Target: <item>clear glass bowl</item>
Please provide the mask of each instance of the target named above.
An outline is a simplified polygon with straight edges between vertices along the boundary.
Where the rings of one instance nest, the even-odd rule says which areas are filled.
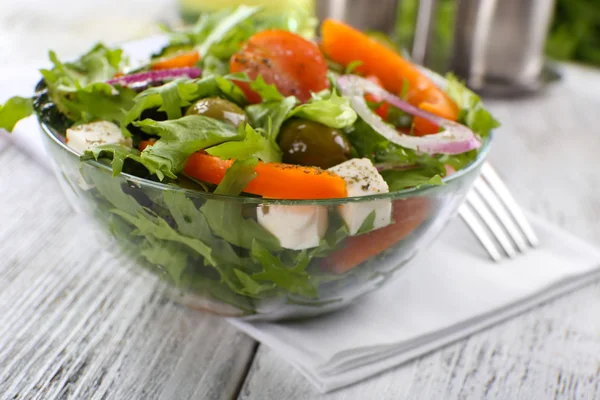
[[[54,162],[55,170],[67,197],[76,210],[94,219],[102,232],[109,234],[119,252],[134,260],[136,264],[160,278],[176,300],[195,308],[226,316],[243,316],[253,319],[283,319],[313,316],[341,308],[383,285],[398,275],[419,252],[427,251],[434,240],[454,215],[477,176],[489,149],[489,139],[484,145],[476,161],[466,168],[444,179],[445,184],[365,197],[325,200],[302,200],[286,201],[257,198],[222,196],[168,185],[125,174],[113,177],[110,166],[94,161],[81,162],[77,154],[64,144],[63,137],[41,122],[45,145]],[[299,211],[327,213],[330,226],[319,248],[302,251],[278,248],[256,221],[257,210],[279,206],[279,211]],[[356,237],[345,237],[336,208],[343,205],[373,202],[392,202],[393,224]]]

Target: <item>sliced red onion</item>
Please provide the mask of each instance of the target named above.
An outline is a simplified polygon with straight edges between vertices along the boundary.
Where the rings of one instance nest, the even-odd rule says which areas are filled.
[[[199,77],[201,74],[201,70],[194,67],[187,67],[183,68],[176,68],[150,71],[137,73],[126,75],[108,80],[107,83],[114,85],[116,84],[129,87],[149,84],[155,82],[170,80],[178,78],[188,78],[193,79]]]
[[[387,91],[371,81],[355,75],[344,75],[338,78],[338,85],[343,95],[350,98],[352,106],[359,116],[382,136],[391,142],[403,147],[430,154],[459,154],[480,147],[481,143],[470,129],[463,125],[419,109]],[[388,103],[409,114],[426,119],[445,129],[438,133],[418,137],[404,134],[399,132],[393,127],[386,123],[369,108],[364,98],[364,94],[372,94],[380,97]]]

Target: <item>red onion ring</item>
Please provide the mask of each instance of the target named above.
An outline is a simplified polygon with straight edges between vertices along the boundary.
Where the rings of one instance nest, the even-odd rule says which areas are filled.
[[[469,128],[454,121],[449,120],[422,110],[410,104],[368,80],[355,75],[343,75],[336,80],[343,95],[350,98],[352,106],[359,116],[376,131],[382,136],[391,142],[403,147],[430,154],[460,154],[480,147],[481,143],[475,135]],[[378,96],[388,103],[409,114],[426,119],[445,129],[438,133],[418,137],[404,134],[399,132],[393,127],[386,123],[369,108],[364,98],[364,94],[372,94]]]
[[[192,79],[199,77],[201,74],[201,70],[194,67],[186,67],[184,68],[177,68],[151,71],[136,73],[115,78],[108,80],[107,83],[111,85],[120,85],[125,87],[141,85],[184,77]]]

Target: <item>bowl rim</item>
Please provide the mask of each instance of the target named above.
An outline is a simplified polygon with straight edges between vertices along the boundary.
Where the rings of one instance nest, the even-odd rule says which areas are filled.
[[[391,200],[422,195],[431,190],[442,188],[449,183],[459,180],[464,176],[481,166],[489,153],[493,136],[493,131],[489,136],[482,140],[482,145],[476,157],[469,165],[453,174],[442,178],[442,185],[427,185],[405,189],[398,191],[361,196],[339,198],[317,199],[299,199],[295,200],[283,199],[273,199],[258,197],[248,197],[217,194],[191,189],[183,188],[175,185],[157,182],[123,172],[118,175],[141,187],[147,187],[157,190],[166,191],[170,190],[183,193],[187,196],[203,198],[207,200],[223,200],[239,202],[246,204],[275,205],[292,205],[296,206],[307,205],[313,205],[334,206],[349,203],[355,203],[389,199]],[[80,155],[60,140],[49,125],[40,120],[40,116],[36,109],[36,116],[44,134],[48,136],[53,143],[74,157],[79,159]],[[87,160],[80,163],[86,163],[105,171],[112,180],[118,177],[112,175],[112,167],[95,160]]]

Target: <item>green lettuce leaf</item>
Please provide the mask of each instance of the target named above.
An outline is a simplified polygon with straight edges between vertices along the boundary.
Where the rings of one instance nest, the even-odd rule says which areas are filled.
[[[18,121],[32,115],[33,109],[32,100],[29,98],[24,98],[16,96],[9,99],[4,105],[0,105],[0,129],[4,129],[11,132]]]
[[[223,159],[244,159],[256,157],[265,162],[281,162],[282,153],[278,145],[272,140],[261,135],[248,124],[244,126],[240,125],[239,129],[245,136],[242,141],[231,141],[206,149],[207,154],[219,157]]]
[[[199,90],[199,85],[192,81],[184,79],[177,79],[157,87],[152,87],[141,92],[133,100],[134,104],[127,113],[121,124],[123,134],[127,137],[132,136],[127,127],[129,124],[139,119],[144,111],[152,109],[158,109],[158,111],[164,111],[169,119],[176,119],[181,117],[181,107],[189,106],[191,101],[197,98]],[[216,84],[213,90],[209,89],[211,93],[216,91]]]
[[[340,96],[334,91],[327,90],[313,95],[312,99],[306,103],[298,106],[287,115],[287,118],[294,117],[302,118],[320,123],[333,128],[345,128],[354,124],[357,119],[357,115],[350,105],[350,99]]]
[[[121,128],[125,136],[129,137],[131,134],[128,129],[128,125],[140,119],[144,111],[155,109],[166,112],[168,119],[176,119],[181,117],[182,109],[188,106],[195,100],[208,97],[223,97],[237,104],[244,105],[246,102],[245,94],[233,82],[223,77],[214,75],[215,76],[204,77],[198,80],[193,80],[182,78],[164,84],[160,86],[147,89],[136,96],[133,100],[134,104],[129,110],[121,123]]]
[[[174,120],[162,121],[156,121],[149,119],[133,123],[145,132],[160,136],[153,146],[148,146],[141,154],[142,163],[148,168],[151,173],[155,173],[162,181],[164,176],[176,179],[178,173],[183,169],[188,158],[192,153],[229,140],[239,140],[243,138],[237,128],[226,122],[219,121],[205,116],[191,115]]]
[[[258,129],[262,129],[266,134],[268,138],[274,141],[278,136],[281,126],[297,103],[298,101],[293,95],[280,101],[265,102],[248,106],[245,109],[247,115],[252,126]]]
[[[278,239],[256,222],[255,220],[242,217],[243,206],[241,202],[220,200],[209,200],[200,208],[207,220],[213,233],[222,238],[233,245],[248,249],[252,248],[252,243],[256,240],[269,250],[281,250]],[[258,161],[255,157],[244,160],[236,160],[232,166],[228,169],[222,181],[218,186],[214,193],[224,195],[237,196],[256,175],[254,169]]]
[[[63,108],[61,111],[65,112],[68,117],[74,121],[82,123],[98,120],[102,120],[113,121],[119,124],[125,117],[125,110],[129,109],[133,104],[133,100],[136,94],[133,90],[121,87],[115,88],[106,83],[99,82],[92,83],[72,93],[61,98],[60,104]]]
[[[41,72],[48,84],[62,91],[75,91],[89,84],[97,82],[104,82],[112,78],[120,69],[122,61],[122,49],[111,49],[102,44],[96,44],[91,50],[84,54],[77,60],[71,63],[64,63],[59,60],[55,52],[49,51],[49,57],[54,66],[52,70],[42,69]]]
[[[122,51],[118,49],[110,49],[99,43],[88,52],[72,63],[64,63],[60,61],[54,52],[50,51],[49,56],[54,66],[52,69],[44,69],[40,71],[44,78],[50,97],[60,111],[74,122],[87,122],[95,120],[106,120],[120,122],[124,116],[124,110],[128,109],[133,105],[134,91],[128,88],[114,87],[104,82],[113,77],[120,69],[122,62]]]

